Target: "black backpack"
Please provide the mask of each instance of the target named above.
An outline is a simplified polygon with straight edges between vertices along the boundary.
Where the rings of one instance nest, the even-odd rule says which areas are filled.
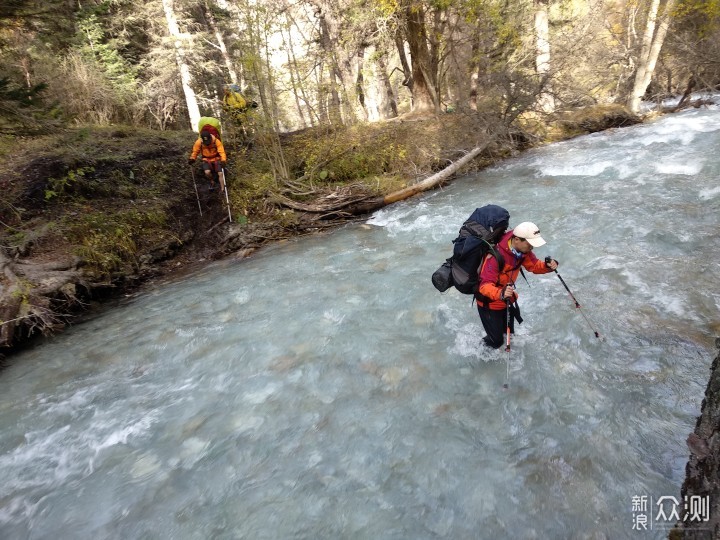
[[[436,289],[443,293],[453,285],[462,294],[474,294],[478,292],[478,269],[489,252],[497,259],[499,270],[502,271],[504,264],[502,257],[498,254],[494,247],[508,228],[510,215],[506,209],[496,205],[487,205],[475,210],[469,218],[464,223],[460,229],[458,237],[454,241],[453,256],[449,258],[432,274],[432,282]]]

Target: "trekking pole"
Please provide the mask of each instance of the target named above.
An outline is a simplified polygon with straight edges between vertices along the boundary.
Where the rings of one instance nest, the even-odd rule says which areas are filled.
[[[229,197],[227,188],[227,184],[225,178],[225,171],[222,167],[219,174],[220,183],[225,195],[226,205],[228,210],[228,214],[229,222],[232,222],[232,218],[231,213],[229,202]]]
[[[596,338],[600,338],[599,334],[590,320],[581,308],[581,306],[573,294],[568,287],[564,280],[557,271],[556,268],[554,271],[560,280],[566,290],[574,302],[576,307],[580,312],[583,317],[594,333]],[[549,265],[553,260],[549,255],[545,259],[545,263]]]
[[[203,215],[197,187],[195,179],[193,166],[191,164],[191,172],[195,191],[199,209],[200,214],[201,218]]]
[[[510,337],[511,333],[510,328],[511,317],[510,310],[510,300],[506,298],[505,300],[506,304],[506,346],[505,350],[508,354],[506,357],[506,381],[504,385],[503,384],[503,389],[508,389],[509,385],[509,354],[511,350],[510,341]]]

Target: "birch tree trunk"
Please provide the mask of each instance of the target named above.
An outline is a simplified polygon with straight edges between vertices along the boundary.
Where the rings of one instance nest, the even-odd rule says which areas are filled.
[[[672,12],[677,0],[667,0],[663,12],[657,32],[653,40],[648,57],[647,63],[642,84],[644,88],[642,94],[644,94],[652,79],[662,46],[667,35],[671,21]]]
[[[280,31],[287,57],[287,69],[289,74],[295,103],[303,129],[307,127],[307,123],[300,100],[301,94],[306,104],[308,100],[305,98],[300,77],[296,77],[297,70],[297,66],[292,48],[292,29],[290,20],[287,20],[287,13],[285,28],[287,32],[287,41],[282,28]],[[309,119],[313,125],[312,118],[312,112]]]
[[[175,55],[181,78],[181,82],[186,102],[191,128],[196,132],[200,117],[200,113],[196,95],[192,87],[192,78],[189,66],[186,60],[186,54],[182,44],[183,37],[180,31],[174,7],[174,0],[161,0],[164,10],[168,27],[169,34],[174,41]]]
[[[238,84],[239,79],[226,45],[224,37],[217,24],[212,11],[212,7],[208,0],[205,0],[205,13],[210,27],[215,36],[222,57],[231,81],[234,84]]]
[[[554,99],[552,95],[549,80],[551,52],[549,37],[549,29],[548,4],[547,0],[536,0],[535,25],[536,53],[536,72],[539,78],[541,87],[540,93],[538,97],[538,106],[541,111],[545,113],[552,113],[555,109]]]
[[[659,26],[656,33],[655,28],[657,22],[660,0],[653,0],[648,13],[641,51],[635,76],[633,88],[627,103],[629,109],[634,113],[638,113],[640,103],[651,81],[659,55],[671,21],[671,15],[676,0],[667,0],[664,7]]]
[[[286,31],[287,29],[287,38],[289,66],[288,67],[291,73],[295,73],[297,81],[297,87],[300,92],[299,96],[302,100],[307,112],[311,127],[320,122],[320,117],[312,101],[308,96],[305,80],[306,76],[301,72],[295,52],[295,45],[293,42],[293,33],[292,28],[295,27],[302,36],[302,29],[293,16],[289,8],[285,13],[287,20]]]
[[[655,29],[660,0],[652,0],[648,12],[642,41],[640,54],[638,58],[633,88],[628,100],[628,108],[635,113],[639,110],[639,104],[646,89],[641,87],[644,79],[651,46]]]

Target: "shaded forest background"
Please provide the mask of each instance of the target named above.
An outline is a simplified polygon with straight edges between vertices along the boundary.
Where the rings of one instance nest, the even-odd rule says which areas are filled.
[[[388,119],[408,112],[477,110],[509,124],[520,117],[597,104],[621,103],[638,113],[640,98],[657,99],[691,90],[714,89],[720,82],[720,4],[713,0],[151,0],[6,0],[0,7],[0,131],[5,134],[26,134],[60,125],[123,124],[161,130],[194,128],[200,115],[223,116],[220,104],[224,85],[234,83],[261,106],[254,120],[259,128],[279,133],[319,125],[351,125],[361,122]]]

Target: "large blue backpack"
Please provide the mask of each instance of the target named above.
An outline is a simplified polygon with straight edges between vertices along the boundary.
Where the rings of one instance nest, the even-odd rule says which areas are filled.
[[[457,238],[453,240],[453,255],[444,262],[432,275],[432,283],[441,293],[453,286],[460,292],[464,294],[476,294],[478,290],[478,269],[489,252],[497,259],[499,270],[503,270],[504,262],[494,247],[508,228],[510,216],[508,210],[496,205],[487,205],[476,209],[461,227]]]

